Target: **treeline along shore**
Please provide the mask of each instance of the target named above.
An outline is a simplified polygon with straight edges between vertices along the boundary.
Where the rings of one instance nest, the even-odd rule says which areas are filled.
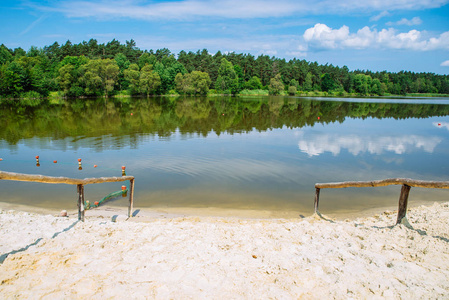
[[[394,73],[385,71],[375,72],[360,70],[350,71],[347,66],[320,65],[316,62],[294,59],[288,60],[262,55],[256,57],[250,54],[224,53],[219,51],[213,55],[206,50],[191,52],[182,51],[176,55],[166,48],[157,50],[142,50],[137,47],[135,41],[131,40],[123,44],[115,39],[105,44],[100,44],[94,39],[73,45],[69,40],[61,46],[56,42],[49,46],[39,48],[32,46],[27,52],[21,48],[9,49],[4,44],[0,45],[0,98],[40,98],[52,96],[61,97],[109,96],[118,95],[170,95],[245,94],[274,95],[367,96],[408,95],[412,94],[449,95],[449,75],[440,75],[432,73],[416,73],[404,71]]]

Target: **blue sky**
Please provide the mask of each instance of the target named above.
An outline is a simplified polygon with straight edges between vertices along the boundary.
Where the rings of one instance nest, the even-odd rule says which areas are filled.
[[[403,70],[418,72],[432,72],[440,74],[449,74],[449,0],[283,0],[271,1],[249,0],[178,0],[160,1],[138,0],[97,0],[91,1],[73,0],[17,1],[1,0],[0,5],[0,42],[11,48],[21,47],[27,51],[31,46],[43,47],[57,41],[60,45],[69,40],[74,44],[94,38],[103,43],[116,39],[123,43],[127,40],[134,39],[141,50],[167,48],[177,55],[182,50],[195,52],[207,48],[212,55],[219,50],[223,52],[250,53],[256,56],[262,54],[288,59],[296,58],[341,66],[346,65],[351,70],[359,69],[364,70],[397,72]]]

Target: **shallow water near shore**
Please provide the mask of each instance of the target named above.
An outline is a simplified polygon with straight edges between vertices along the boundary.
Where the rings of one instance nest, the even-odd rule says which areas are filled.
[[[62,104],[36,107],[12,107],[3,103],[0,107],[0,171],[80,178],[121,175],[121,166],[126,166],[127,174],[136,177],[135,207],[169,211],[210,210],[260,212],[260,215],[285,216],[309,215],[313,212],[314,184],[320,182],[334,182],[352,180],[372,180],[398,177],[428,180],[448,180],[449,136],[449,99],[443,99],[439,102],[416,99],[408,100],[404,103],[397,99],[356,99],[333,101],[283,97],[216,97],[212,98],[178,98],[70,100]],[[397,206],[400,190],[399,185],[385,188],[334,189],[321,191],[320,210],[326,214],[345,214],[372,209]],[[76,186],[6,181],[0,181],[0,198],[8,203],[21,204],[50,209],[76,209]],[[447,190],[411,188],[409,204],[448,200]],[[89,185],[85,187],[87,201],[97,201],[111,192],[120,190],[121,183]],[[110,202],[108,206],[126,207],[128,198],[119,198]],[[78,169],[78,158],[82,158],[82,170]],[[39,166],[36,165],[35,155],[39,155]]]

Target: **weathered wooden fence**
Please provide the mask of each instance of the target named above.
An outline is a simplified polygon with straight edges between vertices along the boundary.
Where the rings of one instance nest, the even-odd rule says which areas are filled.
[[[85,216],[84,199],[84,185],[111,182],[117,182],[130,181],[129,196],[129,200],[128,217],[132,216],[133,203],[134,185],[134,176],[110,177],[90,178],[80,179],[76,179],[64,177],[56,177],[40,175],[25,174],[0,171],[0,180],[9,180],[20,181],[37,182],[53,184],[68,184],[77,186],[78,200],[78,220],[84,221]]]
[[[326,183],[319,183],[315,184],[316,191],[315,196],[315,200],[314,205],[315,213],[318,213],[319,198],[320,194],[320,189],[331,188],[363,187],[376,187],[394,185],[402,185],[401,191],[399,199],[398,215],[396,224],[399,224],[406,215],[409,194],[411,187],[434,188],[449,189],[449,181],[428,181],[416,180],[404,178],[390,178],[390,179],[371,181],[350,181],[346,182]]]

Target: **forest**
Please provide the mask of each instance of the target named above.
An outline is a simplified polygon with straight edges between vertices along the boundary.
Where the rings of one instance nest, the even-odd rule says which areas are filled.
[[[52,97],[96,97],[101,96],[200,95],[222,94],[233,95],[283,95],[356,96],[421,95],[449,94],[449,75],[440,75],[432,73],[417,73],[405,71],[394,73],[385,71],[373,72],[366,70],[350,70],[345,66],[321,65],[316,62],[294,59],[289,60],[263,55],[256,57],[250,54],[224,53],[218,52],[212,55],[205,49],[194,52],[182,51],[176,55],[168,49],[140,50],[133,39],[123,44],[114,39],[107,43],[99,44],[97,40],[92,39],[73,45],[69,40],[61,46],[56,42],[49,46],[39,48],[32,46],[27,52],[21,48],[9,49],[4,44],[0,45],[0,99],[21,98],[28,99]]]

